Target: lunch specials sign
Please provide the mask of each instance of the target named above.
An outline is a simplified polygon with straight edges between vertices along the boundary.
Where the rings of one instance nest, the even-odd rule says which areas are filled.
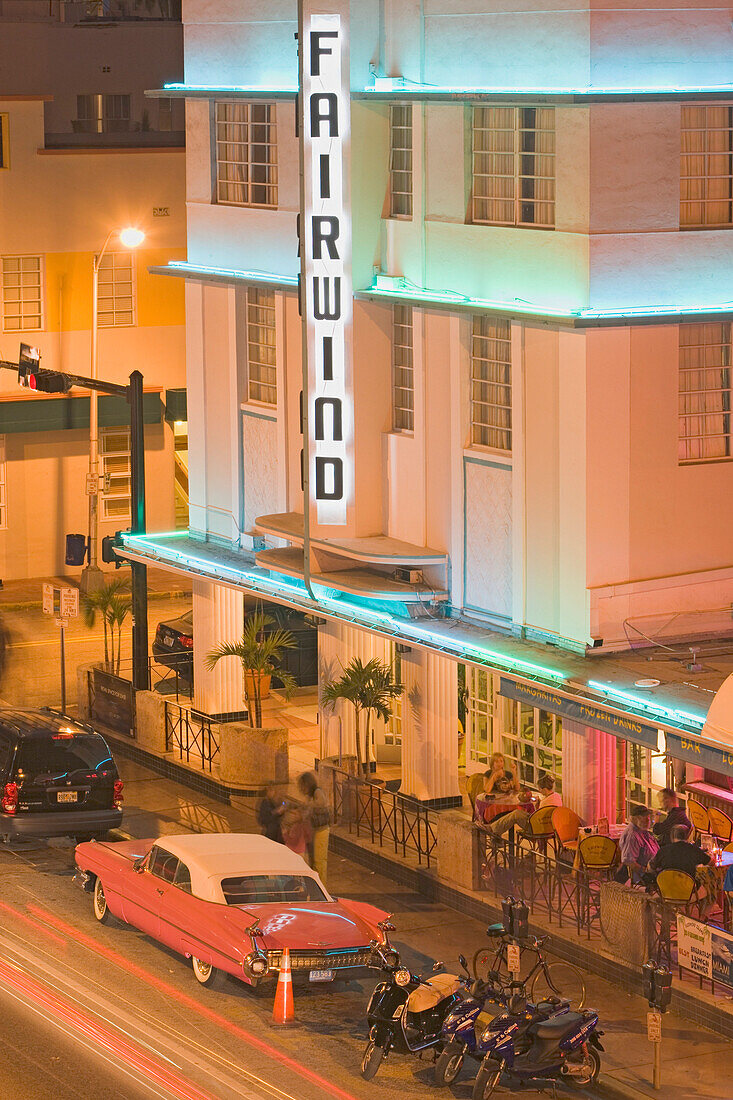
[[[677,914],[678,956],[679,966],[712,981],[733,987],[733,936],[719,929],[694,920],[681,914]]]
[[[350,109],[348,23],[342,14],[310,12],[305,2],[302,20],[302,63],[304,199],[300,240],[302,252],[301,308],[306,318],[308,365],[309,479],[319,525],[345,525],[352,488],[351,460],[353,424],[351,332],[352,328],[351,232],[348,178],[348,155],[350,139]]]

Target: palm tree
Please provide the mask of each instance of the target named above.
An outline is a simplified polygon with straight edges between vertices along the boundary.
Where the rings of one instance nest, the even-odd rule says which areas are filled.
[[[101,616],[104,629],[104,662],[106,670],[119,675],[121,652],[121,635],[122,627],[131,607],[131,601],[128,595],[130,580],[126,577],[120,577],[112,580],[95,592],[83,596],[82,601],[83,614],[85,625],[90,629],[95,626],[97,614]]]
[[[371,724],[373,715],[387,723],[392,715],[391,701],[402,694],[404,686],[396,681],[392,667],[375,657],[365,663],[359,658],[353,658],[346,667],[341,677],[326,683],[322,689],[321,697],[323,705],[333,707],[339,700],[351,702],[355,712],[355,735],[358,767],[368,776],[370,767]],[[364,754],[361,750],[361,714],[365,713]]]
[[[298,684],[291,673],[280,666],[281,653],[284,649],[297,647],[297,642],[292,632],[278,627],[273,630],[267,629],[275,624],[275,619],[258,609],[246,619],[241,640],[234,642],[224,642],[206,655],[205,662],[208,669],[212,670],[221,658],[234,656],[240,660],[244,675],[244,687],[250,724],[254,728],[262,728],[262,678],[272,675],[280,681],[285,697],[289,699]]]

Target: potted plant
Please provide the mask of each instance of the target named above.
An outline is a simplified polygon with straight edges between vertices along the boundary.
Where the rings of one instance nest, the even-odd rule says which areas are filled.
[[[85,625],[90,629],[95,626],[97,614],[101,615],[104,631],[104,663],[105,671],[119,675],[120,671],[121,645],[121,635],[122,627],[131,609],[131,600],[128,594],[130,585],[129,577],[114,578],[98,590],[82,597],[83,614]]]
[[[289,671],[281,667],[280,662],[283,649],[297,647],[296,639],[291,632],[280,628],[270,629],[275,623],[274,619],[259,609],[246,618],[241,639],[235,642],[224,642],[206,655],[205,662],[209,671],[224,657],[235,657],[240,661],[243,673],[245,698],[247,705],[250,727],[262,729],[262,700],[268,696],[272,676],[281,683],[284,696],[289,699],[298,684]]]
[[[338,701],[345,700],[355,708],[355,736],[358,768],[368,775],[371,767],[370,756],[372,715],[387,723],[392,715],[391,700],[402,695],[403,687],[395,678],[392,667],[375,657],[365,663],[359,658],[353,658],[345,668],[342,676],[325,684],[322,689],[321,698],[324,706],[335,706]],[[361,717],[363,713],[365,717],[363,754],[361,736]]]

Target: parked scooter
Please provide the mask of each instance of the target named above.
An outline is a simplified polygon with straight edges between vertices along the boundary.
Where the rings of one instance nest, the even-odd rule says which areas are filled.
[[[446,1015],[463,996],[471,980],[467,971],[465,958],[459,955],[459,960],[466,971],[466,977],[445,973],[435,974],[429,978],[423,978],[402,966],[399,954],[389,943],[381,944],[374,941],[371,946],[385,973],[385,978],[374,989],[367,1010],[369,1037],[361,1063],[361,1074],[366,1079],[374,1078],[384,1058],[392,1051],[419,1054],[438,1045],[441,1040],[442,1026]],[[443,964],[437,963],[434,969],[440,968]]]
[[[511,997],[507,1012],[492,1020],[481,1038],[481,1045],[486,1052],[474,1084],[473,1100],[488,1100],[494,1094],[507,1094],[523,1086],[548,1087],[558,1082],[584,1089],[595,1085],[600,1069],[600,1052],[604,1049],[598,1037],[604,1033],[598,1030],[598,1013],[592,1009],[575,1012],[563,1011],[548,1018],[528,1019],[529,1009],[523,993]]]
[[[515,1050],[527,1049],[531,1041],[523,1037],[532,1023],[569,1011],[570,1001],[552,996],[534,1006],[524,1000],[524,983],[516,982],[489,984],[476,980],[471,989],[471,996],[451,1009],[444,1022],[442,1036],[444,1045],[435,1067],[435,1081],[438,1086],[451,1085],[457,1078],[467,1057],[481,1063],[492,1045],[495,1032],[491,1028],[506,1019],[511,1009],[517,1009],[519,1029],[515,1036]]]

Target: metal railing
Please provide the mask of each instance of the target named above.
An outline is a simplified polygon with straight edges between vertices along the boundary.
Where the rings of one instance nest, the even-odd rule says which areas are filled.
[[[178,702],[182,700],[186,702],[192,700],[192,686],[190,673],[191,665],[191,658],[181,653],[179,666],[172,659],[175,655],[170,656],[174,667],[170,667],[160,664],[153,655],[148,655],[149,681],[151,690],[163,696],[169,696]],[[132,681],[132,660],[125,660],[120,662],[118,676],[125,680]]]
[[[404,856],[409,852],[417,855],[418,863],[430,867],[437,843],[437,815],[416,800],[385,789],[379,784],[334,768],[332,800],[335,822],[348,826],[349,832],[361,836],[368,836],[372,843],[393,848],[395,853]]]
[[[212,765],[220,753],[217,724],[208,716],[166,700],[165,705],[165,723],[166,751],[175,753],[179,759],[200,764],[202,770],[212,771]]]

